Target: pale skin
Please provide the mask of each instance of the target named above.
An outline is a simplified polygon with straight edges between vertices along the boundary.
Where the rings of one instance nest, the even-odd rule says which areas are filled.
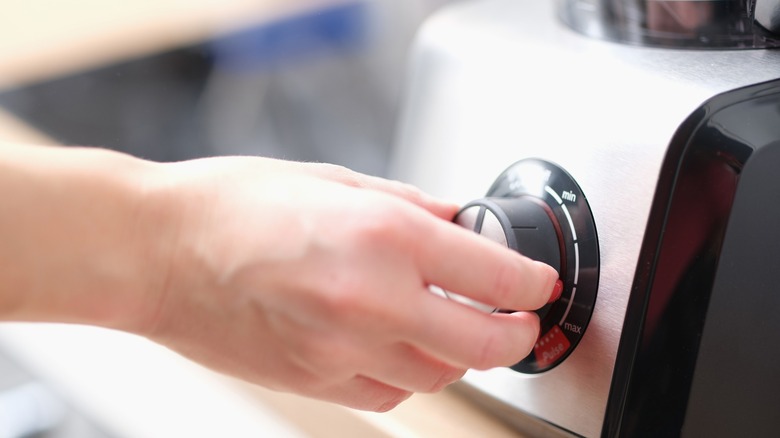
[[[485,369],[514,364],[530,353],[539,331],[539,320],[531,311],[549,301],[557,275],[555,271],[451,223],[458,207],[425,194],[409,185],[359,174],[337,166],[299,163],[251,157],[225,157],[161,164],[102,149],[0,145],[0,321],[63,322],[100,326],[142,335],[208,367],[262,386],[368,410],[387,411],[416,392],[435,392],[460,378],[468,368]],[[521,310],[511,314],[487,314],[428,292],[431,284],[497,307]]]

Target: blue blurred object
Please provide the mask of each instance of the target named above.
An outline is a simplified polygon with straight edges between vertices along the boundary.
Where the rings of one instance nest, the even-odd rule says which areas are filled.
[[[53,430],[63,422],[67,413],[65,405],[42,384],[35,382],[30,382],[20,386],[0,392],[0,438],[18,438],[30,436]]]
[[[267,24],[243,29],[220,37],[210,42],[216,66],[220,68],[235,70],[262,70],[278,67],[287,63],[337,51],[354,51],[364,47],[368,36],[368,26],[369,7],[363,0],[350,3],[335,5],[312,11],[308,11]]]

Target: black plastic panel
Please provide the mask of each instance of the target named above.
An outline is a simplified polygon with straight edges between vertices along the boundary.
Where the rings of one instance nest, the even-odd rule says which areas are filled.
[[[753,426],[748,418],[726,410],[726,405],[700,406],[702,396],[690,397],[694,376],[724,373],[712,362],[718,360],[711,352],[699,359],[699,347],[705,328],[731,323],[718,312],[707,313],[720,269],[735,256],[723,242],[732,215],[744,215],[745,201],[756,192],[742,186],[746,165],[762,158],[754,152],[780,149],[780,80],[731,91],[711,99],[683,123],[673,139],[663,165],[628,305],[603,432],[603,436],[679,436],[694,412],[701,411],[747,430]],[[774,199],[780,199],[780,166],[774,173],[762,174],[758,184],[773,192]],[[738,381],[746,373],[755,373],[754,379],[769,379],[766,384],[778,384],[780,376],[767,375],[760,364],[755,364],[730,377]],[[777,269],[777,263],[769,253],[755,260],[765,269]],[[750,293],[766,297],[776,292],[776,286],[765,283]],[[763,223],[756,219],[740,226],[759,229]],[[757,409],[757,400],[744,400],[744,409]],[[750,324],[750,311],[738,317],[742,324]],[[723,388],[709,388],[722,397],[729,393]],[[740,239],[742,232],[737,230],[729,239]],[[695,433],[691,436],[713,436]]]
[[[780,376],[777,368],[780,358],[780,289],[777,279],[780,265],[780,141],[756,151],[743,170],[729,223],[705,324],[683,429],[683,435],[693,437],[773,436],[780,433]]]

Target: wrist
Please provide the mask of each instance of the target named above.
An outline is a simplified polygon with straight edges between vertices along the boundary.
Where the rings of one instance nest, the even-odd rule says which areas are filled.
[[[0,213],[0,235],[6,244],[0,250],[0,261],[10,269],[0,269],[0,320],[41,321],[90,324],[131,331],[144,321],[165,277],[160,261],[165,259],[166,242],[153,238],[162,225],[146,205],[154,191],[159,165],[111,151],[98,149],[18,146],[0,146],[0,187],[5,195],[5,214]]]

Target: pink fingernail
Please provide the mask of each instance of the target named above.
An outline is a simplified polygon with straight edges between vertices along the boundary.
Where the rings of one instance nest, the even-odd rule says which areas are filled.
[[[564,286],[562,280],[561,281],[560,279],[555,282],[553,290],[549,300],[548,299],[548,304],[553,303],[560,299],[561,296],[563,291]]]

